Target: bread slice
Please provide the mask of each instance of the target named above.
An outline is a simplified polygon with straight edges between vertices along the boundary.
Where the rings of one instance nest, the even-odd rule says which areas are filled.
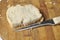
[[[29,25],[36,22],[37,21],[41,19],[42,15],[39,10],[39,9],[34,6],[35,5],[30,4],[22,6],[18,4],[19,5],[9,7],[7,10],[6,14],[7,18],[8,21],[12,28],[13,27],[22,26],[23,25],[24,26]]]

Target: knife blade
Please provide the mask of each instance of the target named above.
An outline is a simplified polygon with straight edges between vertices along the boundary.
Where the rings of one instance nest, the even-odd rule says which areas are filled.
[[[39,27],[50,25],[55,25],[60,23],[60,16],[58,17],[57,17],[44,21],[40,23],[40,22],[32,24],[26,27],[20,28],[16,30],[17,32],[20,31],[26,30]]]

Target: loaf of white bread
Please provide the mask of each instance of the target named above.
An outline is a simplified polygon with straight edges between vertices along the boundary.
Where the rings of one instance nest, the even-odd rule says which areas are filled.
[[[18,4],[19,5],[12,6],[8,8],[6,13],[7,19],[9,23],[12,27],[16,27],[20,25],[25,25],[23,26],[33,23],[38,20],[42,17],[42,15],[39,10],[39,9],[34,6],[35,5],[30,4],[22,6]]]

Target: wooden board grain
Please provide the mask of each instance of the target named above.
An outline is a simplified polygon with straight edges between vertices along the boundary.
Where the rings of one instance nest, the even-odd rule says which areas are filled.
[[[41,27],[34,29],[27,30],[19,32],[16,32],[12,29],[14,28],[11,28],[6,19],[6,15],[7,5],[12,4],[10,5],[17,3],[21,4],[20,3],[19,1],[24,1],[22,0],[8,0],[10,1],[6,0],[2,0],[0,3],[0,15],[1,13],[0,20],[0,33],[1,37],[5,40],[60,40],[60,25],[52,26],[47,26]],[[28,3],[31,3],[37,7],[39,8],[46,20],[57,16],[60,16],[60,0],[24,0]],[[7,1],[8,1],[8,2],[7,3]]]

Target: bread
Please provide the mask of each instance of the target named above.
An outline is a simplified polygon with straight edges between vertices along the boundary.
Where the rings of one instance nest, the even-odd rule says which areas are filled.
[[[33,23],[39,20],[42,16],[42,15],[39,10],[39,9],[34,6],[35,5],[30,4],[22,6],[18,4],[19,5],[13,6],[12,6],[8,8],[6,13],[7,19],[9,23],[12,27],[16,27],[20,25],[23,26],[21,25],[25,26],[29,24]]]

